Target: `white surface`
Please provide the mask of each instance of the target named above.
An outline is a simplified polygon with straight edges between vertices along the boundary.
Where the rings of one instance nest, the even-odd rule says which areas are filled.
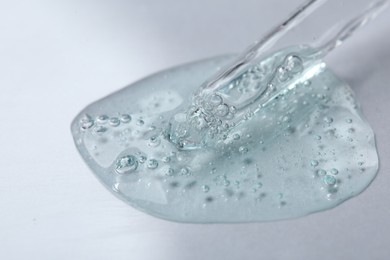
[[[147,1],[143,0],[91,1],[32,1],[4,1],[0,2],[0,120],[1,124],[0,149],[0,259],[291,259],[389,259],[390,255],[390,188],[390,134],[389,106],[390,94],[390,10],[359,32],[329,58],[330,65],[342,77],[351,83],[376,134],[381,164],[378,176],[366,191],[332,210],[293,220],[269,223],[224,225],[195,225],[172,223],[154,218],[133,209],[111,195],[96,179],[78,154],[72,140],[69,127],[72,119],[87,104],[153,72],[178,64],[214,55],[240,50],[296,6],[299,1],[262,1],[258,0],[232,1]]]

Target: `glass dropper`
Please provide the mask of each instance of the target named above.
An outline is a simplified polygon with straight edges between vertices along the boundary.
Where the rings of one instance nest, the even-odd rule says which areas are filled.
[[[294,80],[314,67],[324,63],[320,60],[350,37],[356,30],[375,18],[388,4],[388,0],[309,0],[300,6],[283,22],[257,41],[219,73],[208,80],[195,92],[192,98],[192,102],[184,116],[173,117],[165,134],[168,139],[180,149],[185,150],[199,149],[209,141],[227,132],[243,122],[248,111],[255,111],[270,102],[287,88],[291,87]],[[266,62],[273,54],[292,46],[304,46],[307,50],[303,56],[292,52],[282,57],[277,57],[272,66],[266,72],[258,65]],[[240,87],[240,91],[234,91]]]

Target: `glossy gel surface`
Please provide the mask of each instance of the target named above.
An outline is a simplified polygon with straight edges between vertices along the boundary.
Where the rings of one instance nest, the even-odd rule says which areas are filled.
[[[193,94],[203,82],[229,61],[231,57],[221,57],[185,65],[155,74],[90,105],[81,112],[72,123],[72,131],[77,148],[88,165],[103,184],[118,197],[132,206],[152,215],[174,221],[203,223],[268,221],[298,217],[331,208],[363,191],[375,177],[378,167],[378,161],[373,132],[362,114],[350,88],[333,74],[323,62],[317,62],[305,69],[298,72],[271,98],[254,109],[253,102],[237,122],[218,120],[211,122],[219,131],[214,135],[206,132],[197,137],[203,140],[195,149],[185,149],[169,138],[184,136],[189,133],[178,133],[180,129],[172,128],[172,120],[186,124],[187,119],[184,113],[191,104]],[[227,116],[234,112],[221,106],[221,100],[215,96],[210,100],[211,108],[216,118]],[[275,62],[250,70],[258,75],[246,76],[253,80],[275,68]],[[245,96],[251,84],[239,85],[233,96]]]

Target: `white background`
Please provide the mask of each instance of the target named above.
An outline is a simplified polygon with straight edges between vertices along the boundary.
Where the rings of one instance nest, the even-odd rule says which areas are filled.
[[[390,159],[390,104],[390,10],[362,30],[328,58],[330,66],[353,87],[365,113],[375,132],[381,164],[378,176],[364,193],[331,210],[292,220],[268,223],[223,225],[195,225],[174,223],[154,218],[133,209],[111,195],[92,174],[77,152],[70,133],[70,122],[77,113],[88,104],[132,82],[157,71],[182,63],[220,54],[241,50],[297,6],[300,1],[274,0],[265,1],[257,0],[226,1],[124,0],[10,1],[0,0],[0,232],[0,259],[278,259],[390,259]]]

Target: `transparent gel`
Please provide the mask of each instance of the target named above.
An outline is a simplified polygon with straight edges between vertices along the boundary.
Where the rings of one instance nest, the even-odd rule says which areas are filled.
[[[279,27],[253,46],[241,56],[228,55],[187,64],[152,75],[104,98],[86,107],[74,120],[71,127],[77,148],[88,165],[103,184],[118,197],[132,206],[152,215],[173,221],[199,223],[220,223],[269,221],[298,217],[331,208],[363,191],[374,178],[378,169],[378,160],[373,131],[365,119],[349,86],[332,72],[323,61],[325,55],[385,7],[386,1],[372,1],[370,6],[367,1],[330,1],[309,1],[303,5]],[[293,27],[303,29],[318,15],[341,2],[354,6],[355,13],[345,18],[341,9],[337,25],[318,45],[301,38],[296,42],[289,38]],[[336,24],[334,17],[324,22]]]

